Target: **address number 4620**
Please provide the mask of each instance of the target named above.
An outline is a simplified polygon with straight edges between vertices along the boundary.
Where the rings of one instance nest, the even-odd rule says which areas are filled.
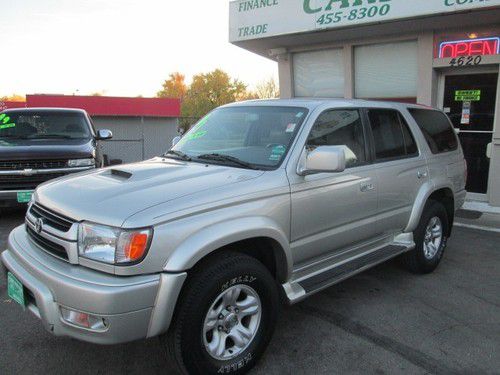
[[[482,61],[482,56],[478,55],[479,56],[464,56],[457,58],[452,58],[450,61],[449,65],[455,67],[466,66],[470,66],[479,65]]]

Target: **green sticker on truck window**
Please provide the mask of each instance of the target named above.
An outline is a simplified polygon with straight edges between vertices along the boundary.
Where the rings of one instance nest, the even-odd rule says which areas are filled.
[[[0,129],[6,129],[15,127],[17,125],[14,123],[10,123],[10,119],[11,120],[9,116],[5,114],[0,114]]]

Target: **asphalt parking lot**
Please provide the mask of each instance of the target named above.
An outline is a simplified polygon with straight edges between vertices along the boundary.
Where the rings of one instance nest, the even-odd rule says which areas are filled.
[[[401,269],[395,261],[384,264],[313,296],[300,304],[284,308],[273,340],[265,356],[253,374],[344,374],[348,373],[367,374],[491,374],[500,372],[500,234],[456,227],[442,264],[435,274],[424,276],[415,276]],[[45,332],[35,317],[25,312],[7,297],[5,276],[0,273],[0,374],[44,373],[49,374],[107,374],[172,373],[170,364],[165,360],[157,339],[109,347],[96,346],[65,338],[56,338]],[[24,212],[18,210],[3,212],[0,218],[0,249],[5,249],[8,232],[23,221]]]

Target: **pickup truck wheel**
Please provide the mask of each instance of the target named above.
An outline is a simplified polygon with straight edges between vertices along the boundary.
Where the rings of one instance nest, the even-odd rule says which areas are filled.
[[[449,221],[445,207],[441,203],[434,201],[429,201],[426,205],[417,229],[414,232],[414,238],[416,245],[415,249],[407,253],[402,256],[402,262],[411,272],[424,274],[433,272],[438,266],[443,256],[447,243],[447,238],[449,231]]]
[[[279,307],[277,284],[267,269],[257,260],[245,255],[231,252],[216,256],[202,263],[194,269],[180,298],[170,330],[162,339],[168,354],[175,361],[182,372],[192,374],[244,374],[252,368],[267,346],[273,333]]]

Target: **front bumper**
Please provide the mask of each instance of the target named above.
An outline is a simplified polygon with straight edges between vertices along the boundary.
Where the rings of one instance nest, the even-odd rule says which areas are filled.
[[[186,277],[186,273],[172,274],[158,274],[128,277],[109,275],[80,266],[71,265],[44,252],[30,241],[23,225],[15,229],[9,236],[8,249],[0,255],[4,267],[21,281],[32,297],[28,299],[27,308],[39,318],[46,330],[58,336],[67,336],[89,342],[101,344],[116,344],[154,336],[165,332],[168,328],[180,290]],[[105,318],[106,330],[96,331],[75,326],[63,320],[60,310],[61,306],[78,311]]]

